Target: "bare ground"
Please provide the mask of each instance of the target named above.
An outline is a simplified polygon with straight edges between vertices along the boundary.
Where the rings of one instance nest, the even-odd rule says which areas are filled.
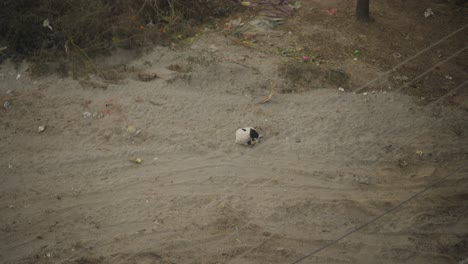
[[[157,47],[140,58],[130,61],[117,53],[111,60],[122,80],[113,84],[94,78],[77,80],[52,76],[32,79],[24,69],[5,64],[1,68],[0,98],[11,103],[11,107],[1,112],[0,157],[0,260],[5,263],[292,263],[366,223],[445,176],[449,178],[383,217],[300,263],[456,263],[468,259],[467,142],[468,124],[465,83],[467,79],[466,50],[422,78],[415,87],[398,89],[428,68],[466,46],[466,29],[458,35],[379,80],[359,93],[351,92],[466,23],[452,6],[440,1],[423,1],[416,5],[397,0],[394,4],[375,4],[375,22],[365,27],[352,19],[353,6],[346,1],[303,1],[301,10],[283,25],[246,42],[218,30],[206,31],[176,49]],[[260,128],[266,138],[253,148],[234,145],[234,130],[251,125]],[[158,73],[161,78],[148,82],[139,81],[137,73]],[[268,78],[272,80],[274,92],[270,102],[257,104],[271,92]],[[317,60],[307,65],[300,61],[301,55],[313,55]],[[431,5],[436,15],[425,21],[422,14]],[[328,16],[323,9],[338,7],[337,17]],[[456,87],[460,87],[455,95],[440,97]],[[137,158],[144,160],[140,165],[128,161]],[[47,126],[43,133],[36,131],[39,125]],[[355,61],[354,49],[363,50]],[[248,22],[250,13],[239,14]]]

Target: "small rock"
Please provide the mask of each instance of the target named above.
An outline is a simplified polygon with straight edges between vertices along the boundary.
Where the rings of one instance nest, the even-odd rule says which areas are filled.
[[[452,80],[454,78],[448,75],[443,76],[448,80]]]
[[[44,132],[46,128],[46,126],[42,126],[42,125],[38,127],[37,131],[40,133]]]
[[[427,8],[424,13],[424,17],[427,18],[434,15],[434,14],[431,8]]]
[[[418,150],[417,149],[416,154],[421,157],[422,156],[424,155],[424,152],[420,150]]]
[[[83,112],[82,114],[83,118],[89,118],[93,115],[89,112]]]
[[[368,95],[368,92],[364,92],[363,95],[366,96]]]
[[[3,105],[3,107],[5,110],[9,110],[7,109],[11,108],[11,103],[9,101],[5,101]]]
[[[337,89],[341,92],[344,92],[346,90],[344,88],[340,87]]]

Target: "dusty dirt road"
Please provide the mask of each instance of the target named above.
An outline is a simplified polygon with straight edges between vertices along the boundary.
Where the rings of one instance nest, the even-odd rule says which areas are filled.
[[[346,86],[343,93],[331,82],[326,83],[331,89],[306,89],[296,93],[280,92],[294,82],[283,78],[277,67],[283,62],[283,56],[241,45],[217,31],[205,33],[177,50],[159,47],[126,65],[130,72],[119,84],[108,84],[96,79],[78,80],[53,76],[31,79],[23,70],[4,63],[1,69],[0,99],[11,102],[11,107],[0,111],[0,238],[0,263],[292,263],[361,226],[449,174],[443,182],[383,217],[299,263],[459,263],[468,258],[468,182],[467,151],[468,116],[459,92],[448,105],[446,99],[426,104],[418,97],[396,92],[398,86],[387,76],[364,95]],[[363,84],[386,70],[352,58],[343,62],[343,67],[355,85]],[[242,126],[257,126],[266,137],[253,148],[234,145],[234,131]],[[448,84],[452,90],[466,81],[462,66],[453,64],[462,72]],[[137,72],[158,73],[161,78],[146,82],[138,81]],[[273,80],[275,93],[266,104],[257,104],[270,93],[269,76]],[[46,130],[39,134],[37,127],[45,124]],[[129,161],[137,158],[144,160],[140,165]]]

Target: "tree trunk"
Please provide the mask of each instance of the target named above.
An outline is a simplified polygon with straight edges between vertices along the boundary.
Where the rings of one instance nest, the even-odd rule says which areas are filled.
[[[369,10],[370,0],[357,0],[356,13],[357,19],[361,21],[369,21]]]

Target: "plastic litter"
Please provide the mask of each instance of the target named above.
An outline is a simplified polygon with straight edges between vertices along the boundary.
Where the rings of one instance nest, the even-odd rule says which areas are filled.
[[[93,115],[91,113],[86,111],[87,112],[83,112],[82,114],[83,118],[89,118]]]
[[[136,164],[140,164],[144,161],[140,158],[134,158],[136,159],[131,159],[128,161],[135,163]]]
[[[39,126],[37,130],[39,134],[40,133],[41,133],[45,131],[46,130],[46,126],[41,126],[43,125]]]
[[[9,110],[7,109],[11,108],[11,103],[9,101],[5,101],[3,105],[3,107],[5,110]]]
[[[53,28],[52,28],[48,19],[45,19],[43,22],[43,27],[47,27],[51,30],[53,30]]]
[[[434,15],[434,14],[431,8],[427,8],[424,13],[424,17],[427,18]]]
[[[332,16],[336,16],[337,14],[337,10],[336,8],[333,8],[329,9],[323,11],[326,12],[328,15]]]

